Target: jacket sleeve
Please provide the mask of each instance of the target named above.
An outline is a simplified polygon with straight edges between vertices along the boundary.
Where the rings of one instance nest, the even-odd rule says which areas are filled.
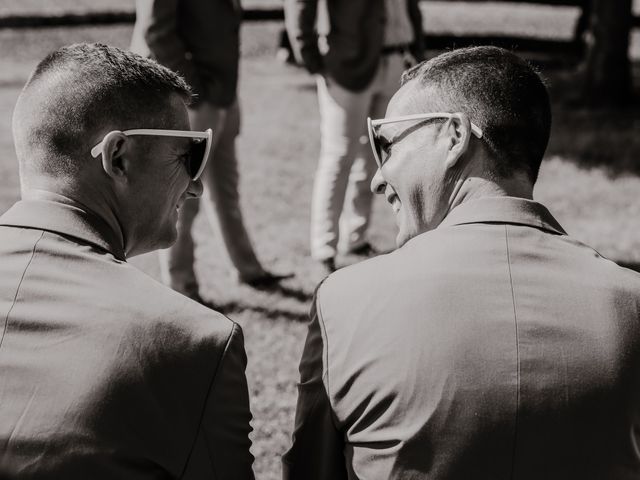
[[[323,60],[318,47],[318,35],[316,29],[316,24],[318,5],[318,0],[285,0],[285,22],[292,48],[297,61],[303,65],[311,73],[320,73],[323,69]]]
[[[235,324],[209,392],[198,435],[182,478],[186,480],[202,480],[214,478],[220,480],[254,480],[252,466],[254,458],[250,452],[251,442],[248,436],[252,429],[250,425],[251,415],[245,370],[247,361],[242,331],[239,325]]]
[[[409,14],[410,20],[413,28],[415,40],[411,47],[411,52],[415,59],[419,62],[423,61],[425,58],[425,47],[422,14],[419,6],[420,0],[408,0]]]
[[[153,58],[161,64],[182,75],[200,99],[205,97],[204,86],[197,68],[188,47],[179,34],[178,23],[178,6],[179,0],[152,0],[150,18],[144,33],[144,37]]]
[[[316,293],[311,310],[311,320],[300,366],[300,378],[292,446],[283,458],[283,480],[339,480],[347,478],[343,435],[336,426],[335,418],[329,401],[326,366],[327,344],[318,303],[318,294]]]

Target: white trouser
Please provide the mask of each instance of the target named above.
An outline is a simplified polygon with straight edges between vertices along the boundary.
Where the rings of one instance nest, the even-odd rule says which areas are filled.
[[[370,150],[366,129],[366,117],[383,118],[388,102],[399,87],[400,76],[404,69],[404,62],[402,54],[382,55],[376,75],[369,86],[363,91],[353,92],[341,87],[331,77],[317,76],[319,108],[321,120],[321,151],[314,182],[311,212],[311,254],[314,259],[321,260],[335,257],[340,242],[340,249],[347,251],[356,249],[366,243],[365,234],[370,218],[373,197],[370,191],[370,182],[377,168]]]

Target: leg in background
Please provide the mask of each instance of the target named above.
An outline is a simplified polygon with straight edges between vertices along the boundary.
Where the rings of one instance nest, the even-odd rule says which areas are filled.
[[[362,249],[370,253],[371,249],[366,238],[366,232],[368,228],[372,211],[373,195],[370,189],[370,184],[377,167],[370,149],[366,127],[366,117],[369,116],[374,119],[384,117],[388,103],[400,84],[400,77],[404,68],[401,54],[393,54],[381,56],[378,70],[369,90],[367,109],[359,126],[357,155],[350,172],[343,214],[340,221],[341,241],[340,248],[346,252],[352,252]]]
[[[240,202],[238,165],[235,142],[240,130],[240,110],[237,100],[227,111],[219,132],[213,156],[203,175],[203,182],[208,191],[210,202],[206,202],[203,208],[211,225],[218,221],[225,246],[232,263],[236,269],[240,280],[247,281],[264,276],[266,273],[257,258],[244,223]]]
[[[321,122],[321,151],[318,166],[314,180],[311,217],[311,254],[314,259],[324,261],[335,258],[339,237],[339,221],[343,208],[350,170],[361,147],[360,142],[362,126],[365,122],[371,95],[368,88],[362,92],[351,92],[336,84],[333,79],[318,76],[318,97]]]

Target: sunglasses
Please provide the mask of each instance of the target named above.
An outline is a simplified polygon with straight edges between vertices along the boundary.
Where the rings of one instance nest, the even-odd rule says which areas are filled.
[[[120,132],[126,136],[139,135],[154,136],[175,137],[190,138],[191,140],[188,154],[185,166],[189,175],[194,182],[201,176],[207,162],[211,148],[212,142],[212,130],[208,128],[205,132],[174,130],[148,129],[133,129]],[[93,158],[97,158],[101,153],[102,146],[105,140],[104,139],[90,150]],[[109,132],[104,138],[113,133]]]
[[[457,114],[438,112],[426,113],[372,120],[371,118],[367,118],[367,125],[370,144],[372,148],[375,160],[380,169],[388,158],[390,149],[393,141],[381,137],[378,130],[380,126],[387,124],[409,121],[423,121],[435,119],[449,119],[457,117]],[[471,132],[478,138],[482,138],[483,133],[481,128],[471,122]]]

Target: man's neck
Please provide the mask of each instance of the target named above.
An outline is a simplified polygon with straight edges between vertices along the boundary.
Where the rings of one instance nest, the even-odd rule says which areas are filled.
[[[515,197],[533,200],[533,187],[529,181],[523,176],[515,176],[510,179],[502,179],[499,181],[494,181],[481,177],[469,177],[457,180],[450,197],[448,211],[463,203],[473,200],[489,197]]]
[[[73,206],[96,216],[106,223],[113,233],[115,238],[119,239],[124,250],[125,246],[124,233],[122,227],[115,214],[106,201],[101,203],[94,201],[88,201],[80,195],[67,192],[57,192],[42,188],[23,188],[21,194],[22,200],[35,200],[48,201]]]

